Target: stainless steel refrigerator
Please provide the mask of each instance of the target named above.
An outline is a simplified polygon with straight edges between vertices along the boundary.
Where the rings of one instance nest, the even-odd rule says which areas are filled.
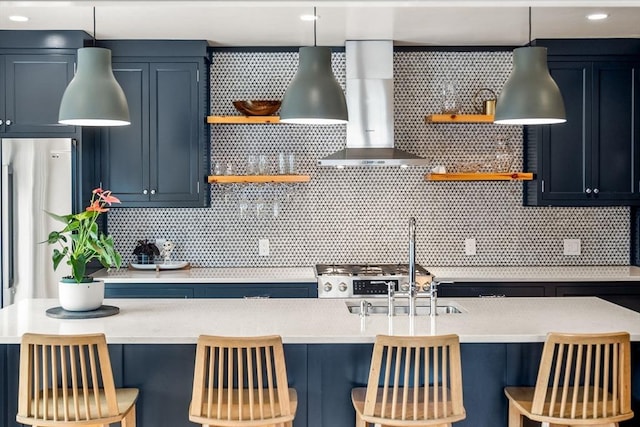
[[[70,269],[63,261],[54,273],[51,258],[53,247],[44,242],[52,230],[60,230],[63,224],[47,215],[46,210],[63,216],[72,212],[72,139],[60,138],[49,139],[0,139],[2,173],[0,177],[0,206],[1,210],[0,247],[2,291],[0,304],[4,307],[22,299],[44,297],[57,298],[57,284],[60,278],[70,274]]]

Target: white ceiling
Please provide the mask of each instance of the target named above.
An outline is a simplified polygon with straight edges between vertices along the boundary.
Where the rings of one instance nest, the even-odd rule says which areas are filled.
[[[396,45],[524,45],[528,40],[528,7],[532,6],[532,38],[640,37],[640,0],[507,0],[337,1],[292,1],[243,0],[229,1],[212,0],[180,1],[41,1],[0,1],[0,29],[78,29],[93,33],[92,6],[96,7],[97,39],[206,39],[213,46],[296,46],[313,45],[313,22],[300,21],[299,15],[312,13],[315,5],[320,18],[317,22],[317,45],[342,46],[347,39],[393,39]],[[584,16],[593,11],[604,11],[610,15],[606,21],[590,22]],[[9,21],[10,15],[23,15],[31,18],[26,24]]]

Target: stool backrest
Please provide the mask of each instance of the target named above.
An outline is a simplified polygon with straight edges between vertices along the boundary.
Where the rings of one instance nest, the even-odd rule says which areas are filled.
[[[20,355],[18,409],[19,416],[51,421],[85,421],[115,416],[119,414],[112,371],[105,336],[100,334],[69,336],[32,334],[23,334],[21,344]]]
[[[463,406],[462,381],[459,340],[457,335],[403,337],[379,335],[376,339],[373,352],[363,415],[383,419],[422,421],[427,420],[445,420],[463,415],[465,411]]]
[[[630,367],[630,336],[625,331],[607,334],[573,334],[549,333],[543,349],[534,396],[532,410],[533,414],[562,418],[581,419],[595,419],[619,416],[631,412]]]
[[[190,412],[191,416],[230,421],[273,420],[273,424],[290,421],[296,415],[291,412],[285,361],[282,342],[279,336],[254,337],[238,338],[232,337],[200,336],[197,344],[192,398]]]

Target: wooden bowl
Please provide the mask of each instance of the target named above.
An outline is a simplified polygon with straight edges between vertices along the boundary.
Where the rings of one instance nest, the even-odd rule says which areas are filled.
[[[265,116],[272,115],[276,113],[280,107],[282,101],[274,100],[242,100],[240,101],[233,101],[234,107],[242,114],[248,116]]]

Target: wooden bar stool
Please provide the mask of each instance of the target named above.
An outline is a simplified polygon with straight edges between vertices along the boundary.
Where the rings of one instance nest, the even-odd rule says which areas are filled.
[[[80,335],[73,336],[29,334],[22,335],[20,354],[18,412],[16,419],[19,423],[36,426],[107,426],[111,423],[120,422],[123,427],[135,427],[136,419],[135,405],[138,395],[138,389],[132,388],[115,389],[106,340],[104,334]]]
[[[505,387],[505,393],[509,401],[509,427],[523,427],[523,416],[535,421],[543,422],[543,426],[574,426],[611,427],[618,426],[619,422],[633,418],[634,414],[631,408],[630,372],[630,335],[625,332],[603,334],[572,334],[552,333],[548,334],[543,350],[535,387]]]
[[[352,402],[356,412],[356,427],[364,427],[371,423],[386,426],[451,426],[451,423],[465,419],[466,413],[463,404],[462,379],[459,340],[457,335],[402,337],[378,335],[375,341],[367,387],[352,389]]]
[[[197,344],[192,398],[189,411],[189,420],[204,426],[291,426],[297,409],[297,397],[296,390],[288,387],[286,368],[282,342],[280,336],[250,337],[242,338],[207,336],[201,335]]]

